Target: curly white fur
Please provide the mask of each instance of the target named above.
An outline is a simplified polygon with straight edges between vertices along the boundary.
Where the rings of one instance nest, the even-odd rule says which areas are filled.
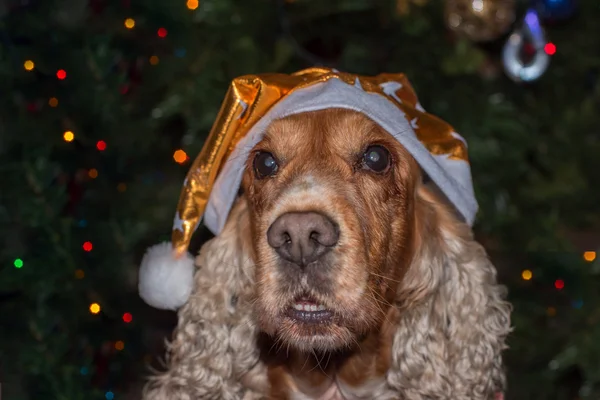
[[[496,283],[496,272],[482,247],[474,241],[469,227],[456,219],[447,208],[426,195],[420,205],[429,220],[424,223],[420,251],[406,277],[396,305],[400,315],[393,341],[391,367],[386,376],[386,381],[364,398],[383,400],[390,399],[424,400],[492,400],[496,392],[504,391],[505,383],[501,354],[505,347],[505,339],[510,331],[510,305],[504,301],[504,288]],[[246,205],[242,198],[233,211],[223,233],[204,245],[196,261],[199,269],[195,276],[194,291],[189,301],[179,312],[179,323],[172,342],[168,345],[167,370],[152,377],[144,390],[144,400],[268,399],[268,384],[265,366],[261,363],[256,342],[258,331],[252,315],[253,287],[253,266],[248,243]]]

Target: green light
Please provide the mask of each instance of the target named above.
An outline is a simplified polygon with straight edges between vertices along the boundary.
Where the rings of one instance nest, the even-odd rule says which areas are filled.
[[[23,261],[19,258],[14,260],[14,265],[16,268],[21,268],[23,265]]]

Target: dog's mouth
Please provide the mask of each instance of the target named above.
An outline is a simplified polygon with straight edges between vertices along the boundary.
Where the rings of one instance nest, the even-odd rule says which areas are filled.
[[[287,316],[295,321],[303,323],[316,324],[329,322],[332,318],[333,314],[331,310],[327,309],[327,307],[308,295],[303,295],[294,299],[287,311]]]

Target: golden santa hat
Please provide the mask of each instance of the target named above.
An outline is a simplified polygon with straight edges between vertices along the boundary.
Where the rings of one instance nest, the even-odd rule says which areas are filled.
[[[291,74],[272,73],[242,76],[232,81],[215,122],[202,150],[193,163],[184,182],[173,225],[172,241],[151,247],[143,258],[139,278],[139,293],[148,304],[158,308],[175,310],[187,301],[193,287],[194,260],[188,251],[190,240],[201,221],[217,236],[222,230],[238,194],[245,162],[253,146],[260,141],[269,124],[274,120],[295,114],[332,108],[343,108],[361,112],[377,123],[404,146],[412,155],[432,181],[445,195],[468,224],[473,223],[478,207],[474,194],[466,142],[450,125],[424,110],[419,103],[416,94],[404,74],[382,74],[371,77],[341,72],[327,68],[310,68]]]

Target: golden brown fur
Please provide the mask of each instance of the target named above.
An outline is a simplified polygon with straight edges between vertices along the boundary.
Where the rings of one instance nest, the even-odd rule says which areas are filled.
[[[145,389],[145,400],[189,399],[429,399],[488,400],[504,390],[505,381],[501,355],[510,326],[510,307],[504,300],[504,289],[496,283],[496,272],[481,246],[473,240],[470,228],[460,220],[438,192],[424,185],[416,162],[398,142],[362,114],[341,109],[300,114],[274,122],[254,151],[268,151],[276,155],[281,167],[275,177],[259,180],[253,175],[251,155],[243,181],[243,193],[232,212],[223,233],[204,245],[198,258],[194,295],[179,312],[179,323],[169,347],[167,371],[154,376]],[[280,214],[292,211],[320,211],[336,221],[340,228],[340,241],[319,269],[293,279],[283,273],[278,258],[265,239],[267,229]],[[332,323],[307,327],[287,318],[285,312],[296,295],[306,291],[336,313]],[[374,143],[385,146],[393,156],[390,169],[377,175],[361,169],[357,162],[367,146]]]

